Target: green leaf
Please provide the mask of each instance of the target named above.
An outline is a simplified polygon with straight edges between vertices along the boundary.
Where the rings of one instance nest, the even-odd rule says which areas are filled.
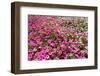
[[[79,41],[80,37],[80,36],[77,37]]]
[[[29,46],[27,47],[33,49],[35,46]]]
[[[70,56],[69,59],[75,59],[75,57],[74,56]]]
[[[73,41],[75,41],[75,36],[72,37]]]
[[[33,58],[32,56],[32,60],[35,60],[34,56]]]
[[[46,41],[45,46],[48,46],[48,42],[47,43]]]

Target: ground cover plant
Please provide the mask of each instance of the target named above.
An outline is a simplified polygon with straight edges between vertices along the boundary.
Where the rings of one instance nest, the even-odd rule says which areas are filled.
[[[68,59],[81,59],[88,58],[88,18],[86,17],[81,17],[65,16],[52,16],[36,15],[28,15],[28,59],[29,61],[36,60],[40,61],[41,60],[51,60]]]

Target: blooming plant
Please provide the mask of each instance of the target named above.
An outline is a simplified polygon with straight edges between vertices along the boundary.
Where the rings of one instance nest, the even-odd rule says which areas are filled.
[[[88,58],[88,40],[87,42],[88,34],[88,22],[87,24],[88,20],[87,17],[73,17],[65,16],[67,17],[63,16],[51,16],[35,15],[28,15],[28,59],[29,61],[36,60],[51,60],[68,59],[79,59]]]

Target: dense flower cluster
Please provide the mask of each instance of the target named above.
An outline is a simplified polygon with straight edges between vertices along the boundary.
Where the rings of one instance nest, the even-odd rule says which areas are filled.
[[[57,59],[55,60],[64,59],[78,59],[87,58],[88,56],[88,50],[87,45],[88,47],[87,36],[88,36],[87,29],[87,18],[85,17],[70,17],[54,16],[49,16],[33,15],[29,15],[28,18],[28,59],[29,61],[34,60],[53,60]]]

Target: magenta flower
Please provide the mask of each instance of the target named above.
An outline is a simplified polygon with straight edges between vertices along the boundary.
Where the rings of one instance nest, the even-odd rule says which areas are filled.
[[[32,40],[31,42],[30,40],[29,45],[35,46],[36,45]]]
[[[65,44],[61,44],[60,48],[61,47],[62,48],[66,48],[66,45]]]

